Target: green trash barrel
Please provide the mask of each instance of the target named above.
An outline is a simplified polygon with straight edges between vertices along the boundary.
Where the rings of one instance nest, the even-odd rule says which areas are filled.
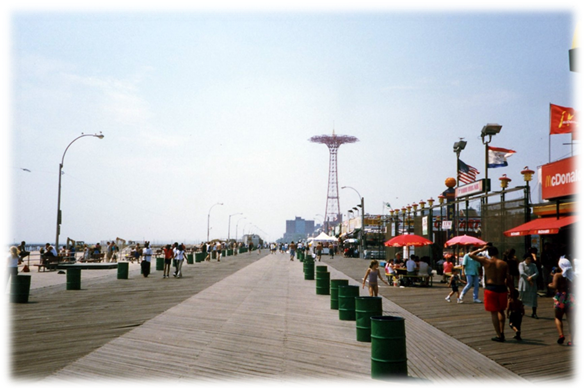
[[[349,285],[345,286],[339,286],[338,289],[339,315],[339,319],[342,320],[355,321],[355,297],[359,297],[359,286]]]
[[[10,297],[10,302],[15,303],[28,303],[29,299],[29,295],[31,282],[31,275],[18,275],[14,276],[11,276]]]
[[[400,376],[407,376],[407,360],[405,330],[405,321],[403,317],[385,316],[375,316],[371,318],[371,377],[374,379],[384,379]]]
[[[371,317],[383,315],[382,306],[382,297],[361,296],[355,298],[356,333],[356,341],[371,342]]]
[[[329,295],[330,293],[330,273],[328,272],[324,272],[320,271],[320,273],[317,269],[316,276],[316,294],[319,295]]]
[[[188,253],[187,256],[187,264],[193,264],[193,255],[192,253]]]
[[[307,280],[314,280],[314,262],[312,261],[306,261],[303,263],[304,275],[304,279]]]
[[[206,257],[206,252],[199,252],[195,253],[195,262],[198,263],[204,261],[205,255]]]
[[[224,257],[226,257],[226,250],[222,250],[221,252],[221,256]]]
[[[159,271],[163,271],[164,269],[164,258],[156,258],[156,270]]]
[[[127,262],[119,262],[117,268],[117,279],[128,279],[129,267],[129,263]]]
[[[227,256],[232,256],[233,254],[233,249],[228,249],[227,252]]]
[[[66,290],[80,290],[81,288],[81,269],[77,269],[69,268],[71,269],[67,269],[66,276]]]
[[[328,271],[327,266],[321,265],[317,265],[316,267],[316,271],[317,273],[320,272],[326,272]]]
[[[333,279],[331,280],[330,281],[330,289],[331,303],[330,308],[334,310],[338,310],[338,287],[341,286],[347,286],[349,283],[349,281],[345,279]]]

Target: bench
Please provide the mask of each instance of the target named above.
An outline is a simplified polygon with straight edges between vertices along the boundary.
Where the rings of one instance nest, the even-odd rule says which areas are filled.
[[[43,258],[41,255],[40,263],[34,264],[31,265],[38,267],[37,273],[38,272],[40,272],[41,268],[43,268],[43,272],[49,270],[56,270],[59,263],[63,262],[63,257],[59,256],[53,257],[49,257]]]

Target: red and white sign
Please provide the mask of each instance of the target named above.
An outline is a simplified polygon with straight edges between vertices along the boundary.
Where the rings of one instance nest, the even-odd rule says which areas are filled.
[[[561,197],[573,195],[577,194],[577,188],[579,180],[579,173],[576,158],[575,156],[541,166],[541,173],[542,199],[546,200]]]
[[[457,187],[455,190],[455,196],[456,198],[473,195],[474,194],[485,192],[485,184],[484,186],[485,179],[480,180],[472,183]]]

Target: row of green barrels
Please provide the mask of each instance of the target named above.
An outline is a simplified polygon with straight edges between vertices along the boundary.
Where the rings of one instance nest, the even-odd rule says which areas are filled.
[[[31,275],[17,275],[12,277],[10,291],[10,301],[13,303],[28,303],[31,283]],[[81,269],[67,269],[66,278],[66,290],[81,290]],[[128,279],[129,271],[129,264],[126,262],[117,262],[117,279]],[[187,264],[193,264],[193,258],[197,262],[203,262],[207,253],[200,252],[193,254],[191,253],[187,254]],[[156,258],[156,270],[161,272],[164,268],[164,258]],[[229,256],[233,255],[233,249],[222,250],[222,256]],[[245,253],[248,248],[240,248],[240,253]]]
[[[407,376],[407,361],[404,318],[382,315],[382,297],[359,296],[359,286],[349,285],[349,281],[345,279],[330,279],[330,274],[325,265],[317,265],[316,270],[316,295],[330,295],[330,308],[339,311],[339,319],[346,321],[356,321],[356,340],[364,342],[371,342],[371,377],[377,379],[392,378],[396,376]],[[314,280],[315,268],[314,262],[310,256],[304,262],[303,269],[306,280]]]

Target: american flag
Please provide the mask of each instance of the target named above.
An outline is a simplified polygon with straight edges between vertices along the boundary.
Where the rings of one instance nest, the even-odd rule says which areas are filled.
[[[480,173],[477,169],[469,165],[468,165],[461,160],[459,158],[459,173],[458,171],[459,180],[461,183],[468,184],[473,182],[476,181],[476,175]]]

